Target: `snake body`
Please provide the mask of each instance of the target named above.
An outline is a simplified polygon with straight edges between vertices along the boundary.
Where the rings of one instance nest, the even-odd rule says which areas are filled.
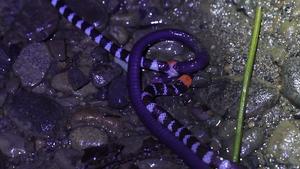
[[[183,159],[185,163],[193,169],[206,169],[210,168],[229,169],[239,169],[243,167],[230,161],[218,156],[216,152],[212,151],[209,146],[202,144],[187,128],[182,125],[166,111],[155,103],[156,96],[176,95],[180,95],[188,89],[192,81],[192,73],[204,69],[208,62],[208,57],[206,52],[199,47],[197,40],[187,33],[176,29],[165,29],[151,33],[140,39],[134,46],[131,53],[125,49],[119,46],[99,32],[94,26],[87,22],[79,16],[61,0],[50,0],[51,4],[58,9],[59,13],[75,26],[80,29],[100,46],[114,56],[128,63],[128,76],[129,92],[133,107],[143,123],[156,137],[174,151],[177,155]],[[164,40],[173,40],[178,41],[188,46],[195,54],[195,59],[187,61],[179,62],[174,61],[168,62],[148,59],[142,56],[145,48],[155,43]],[[142,93],[140,81],[140,67],[152,70],[162,72],[167,74],[169,78],[178,78],[170,83],[155,83],[148,85]]]

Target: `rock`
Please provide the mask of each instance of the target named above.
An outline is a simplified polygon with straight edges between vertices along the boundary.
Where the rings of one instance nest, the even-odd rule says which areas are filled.
[[[101,107],[93,108],[87,107],[76,111],[72,117],[71,120],[72,129],[78,126],[78,124],[82,124],[82,123],[86,125],[93,126],[104,129],[104,130],[112,136],[119,138],[126,136],[129,136],[129,131],[133,131],[134,130],[131,124],[129,124],[128,120],[126,120],[117,115],[120,113],[116,113],[106,108]]]
[[[111,144],[106,144],[101,146],[95,147],[86,148],[84,151],[84,155],[82,156],[81,161],[84,165],[84,168],[116,168],[119,164],[120,160],[119,162],[120,157],[119,155],[122,150],[123,147],[120,145],[113,143],[109,143]]]
[[[128,96],[127,81],[125,76],[122,76],[118,78],[112,81],[113,82],[109,85],[108,96],[108,102],[111,107],[118,108],[123,108],[127,106],[128,104]]]
[[[129,11],[125,13],[121,13],[121,12],[114,15],[110,18],[110,22],[112,25],[116,25],[128,27],[138,27],[140,22],[140,16],[138,11]]]
[[[116,26],[111,26],[109,30],[110,36],[111,34],[113,38],[117,40],[119,44],[123,45],[127,42],[129,38],[129,34],[125,28],[124,27],[115,25]]]
[[[69,83],[75,91],[81,88],[89,83],[89,78],[85,76],[85,75],[78,67],[72,66],[68,71],[68,81]]]
[[[7,168],[7,162],[8,160],[7,156],[5,156],[0,150],[0,168],[3,169]]]
[[[4,35],[2,34],[6,32],[11,28],[11,24],[14,22],[17,15],[22,9],[24,5],[25,3],[26,5],[26,1],[20,1],[17,3],[16,4],[15,0],[1,0],[0,3],[1,3],[0,10],[0,18],[2,18],[0,21],[0,35]]]
[[[60,169],[67,169],[76,168],[74,161],[79,161],[80,159],[80,154],[82,154],[78,151],[73,149],[61,149],[57,151],[56,150],[54,157],[54,159],[58,165]]]
[[[264,132],[265,128],[255,127],[244,132],[243,137],[241,151],[240,155],[242,156],[240,157],[245,157],[247,156],[255,150],[262,146],[265,137]]]
[[[9,71],[11,67],[11,65],[12,59],[8,56],[4,50],[0,48],[0,80],[4,80],[4,79],[7,75],[7,74]]]
[[[208,87],[197,89],[194,96],[194,99],[208,106],[212,111],[221,115],[227,115],[228,117],[235,118],[236,116],[239,103],[240,92],[241,91],[237,89],[242,89],[240,78],[234,77],[229,78],[222,78],[213,80],[211,84]],[[277,103],[279,96],[279,91],[275,88],[267,84],[261,82],[257,80],[253,79],[251,85],[249,92],[248,101],[246,109],[246,114],[245,112],[246,117],[252,117],[258,115],[273,107]]]
[[[0,89],[0,107],[2,107],[7,97],[7,91],[4,89]]]
[[[94,64],[98,65],[99,63],[103,64],[101,63],[105,63],[109,62],[109,53],[101,47],[97,46],[98,47],[95,47],[91,53],[91,56],[93,60]]]
[[[71,132],[69,137],[71,141],[72,145],[72,147],[76,149],[81,150],[91,147],[97,147],[102,146],[108,143],[108,137],[106,133],[102,131],[97,128],[88,126],[84,126],[86,127],[80,127],[73,130]]]
[[[224,121],[223,121],[219,127],[218,131],[218,135],[221,139],[226,140],[231,138],[235,135],[236,121],[237,120],[226,120]]]
[[[25,142],[23,138],[19,136],[12,133],[7,132],[5,133],[1,133],[0,136],[0,149],[5,155],[9,157],[14,158],[20,155],[25,154],[27,153],[25,149]]]
[[[13,94],[19,89],[20,85],[20,81],[17,77],[13,77],[9,79],[8,80],[6,83],[6,91],[11,94]]]
[[[15,95],[12,99],[4,108],[7,115],[15,122],[19,129],[27,133],[32,134],[36,136],[56,136],[56,132],[62,129],[61,122],[62,124],[64,111],[62,107],[57,103],[53,100],[45,96],[22,90],[15,94]]]
[[[44,43],[32,43],[34,44],[30,44],[23,49],[17,59],[13,66],[13,68],[15,72],[20,78],[23,86],[27,87],[31,87],[36,85],[41,82],[50,66],[51,60],[51,56],[48,50],[48,49]]]
[[[69,83],[68,78],[68,74],[67,72],[63,72],[63,73],[56,74],[52,79],[51,82],[51,86],[55,89],[59,91],[67,93],[71,93],[73,91],[72,87]]]
[[[44,40],[50,36],[52,34],[53,34],[56,29],[58,22],[58,14],[55,8],[41,0],[32,0],[28,2],[27,2],[22,10],[18,15],[11,29],[17,31],[21,36],[25,38],[29,41],[39,42]]]
[[[285,120],[287,121],[282,121],[273,132],[267,144],[267,148],[266,150],[267,156],[269,156],[273,158],[278,162],[284,164],[290,165],[295,166],[300,166],[300,131],[299,129],[300,125],[299,121],[295,120]]]
[[[300,58],[288,58],[284,63],[282,69],[282,83],[283,81],[282,87],[282,91],[284,96],[289,99],[290,102],[294,105],[298,107],[300,107],[300,81],[299,83],[300,75]]]
[[[47,42],[48,47],[52,55],[55,59],[55,60],[60,61],[65,61],[67,59],[66,56],[66,48],[65,50],[66,45],[64,41],[62,40],[52,40]]]
[[[117,143],[124,146],[124,149],[122,150],[122,154],[126,156],[134,154],[137,154],[142,150],[144,137],[142,136],[134,136],[130,137],[124,137],[118,140]]]
[[[82,88],[78,90],[73,92],[74,95],[77,96],[82,97],[86,97],[90,95],[93,95],[98,92],[97,87],[96,89],[92,83],[89,83],[83,87]]]
[[[145,160],[137,161],[137,165],[139,169],[150,169],[148,168],[155,169],[182,169],[182,166],[180,166],[176,164],[173,162],[161,159],[147,159]]]
[[[121,75],[122,71],[122,69],[118,64],[114,63],[108,63],[106,64],[99,64],[95,67],[93,69],[91,73],[92,81],[94,85],[95,86],[99,88],[105,86],[109,84],[112,80]]]

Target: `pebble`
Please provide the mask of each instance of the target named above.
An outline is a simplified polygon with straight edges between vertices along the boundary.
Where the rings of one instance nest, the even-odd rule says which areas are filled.
[[[119,116],[116,115],[120,113],[116,113],[106,108],[99,107],[95,108],[87,107],[76,111],[72,117],[71,120],[71,124],[73,128],[77,126],[81,123],[91,126],[95,126],[99,128],[103,128],[104,130],[112,136],[119,138],[123,137],[126,135],[128,135],[129,131],[133,130],[133,127],[129,123]]]
[[[8,159],[6,155],[5,157],[5,153],[4,155],[0,150],[0,168],[4,169],[7,168]]]
[[[11,29],[16,31],[23,37],[29,41],[40,42],[44,40],[54,33],[54,32],[57,28],[59,16],[58,18],[58,13],[55,8],[41,0],[32,0],[28,2],[27,2],[21,12],[17,15],[16,22],[14,22]]]
[[[44,43],[33,43],[28,45],[21,51],[21,52],[13,66],[13,68],[15,72],[20,78],[23,86],[28,87],[32,87],[40,83],[45,76],[50,66],[51,62],[51,55],[47,47]]]
[[[58,74],[57,74],[52,78],[51,82],[51,86],[55,89],[59,91],[67,93],[71,93],[73,91],[72,87],[69,83],[68,78],[68,74],[67,72],[63,72]]]
[[[122,76],[118,78],[114,80],[113,80],[109,86],[108,93],[108,100],[109,106],[113,107],[114,108],[123,108],[127,106],[128,104],[128,94],[127,81],[126,76]],[[123,92],[120,92],[121,91]]]
[[[82,98],[92,95],[95,95],[98,91],[98,90],[91,82],[89,83],[80,89],[76,91],[73,92],[74,95],[79,97],[83,97]]]
[[[94,63],[95,65],[96,63],[96,67],[99,63],[103,64],[101,63],[105,63],[109,62],[109,53],[101,47],[98,46],[94,48],[91,53],[91,57]]]
[[[300,107],[300,81],[299,83],[300,75],[300,58],[296,58],[295,57],[291,58],[288,58],[284,63],[282,69],[282,92],[285,97],[289,99],[290,102],[294,105],[298,107]]]
[[[95,87],[99,87],[98,88],[108,85],[112,80],[121,75],[122,71],[122,69],[118,64],[114,63],[109,63],[105,64],[100,64],[95,67],[94,68],[91,73],[92,81]]]
[[[12,77],[6,81],[6,91],[11,94],[14,94],[19,88],[21,84],[20,79],[16,77]]]
[[[237,120],[226,120],[222,122],[218,130],[218,135],[221,139],[226,140],[231,138],[235,135],[236,121]]]
[[[122,150],[122,154],[126,156],[139,153],[142,150],[144,137],[142,136],[133,136],[129,137],[124,137],[118,140],[117,139],[117,143],[124,146],[124,149]]]
[[[11,64],[12,60],[2,48],[0,48],[0,79],[3,80],[7,75],[7,74],[9,71],[11,67]]]
[[[6,90],[4,89],[0,89],[0,107],[2,107],[5,102],[6,99],[8,94]]]
[[[57,131],[61,129],[61,123],[63,120],[64,109],[57,103],[53,100],[43,95],[33,93],[22,90],[15,94],[15,95],[9,103],[4,107],[6,113],[10,118],[10,119],[14,121],[21,131],[25,131],[26,133],[35,135],[36,136],[49,136],[47,135],[55,136]]]
[[[111,26],[109,30],[110,35],[115,39],[117,40],[119,44],[123,45],[127,42],[129,38],[129,34],[127,30],[124,27],[115,25],[116,26]]]
[[[234,77],[229,78],[224,78],[213,80],[211,84],[207,87],[198,89],[194,92],[195,94],[193,98],[207,106],[212,111],[221,115],[227,115],[227,116],[235,119],[237,110],[239,104],[240,90],[236,89],[242,89],[240,78]],[[252,117],[257,115],[261,115],[267,110],[273,107],[277,102],[279,98],[279,92],[276,88],[253,79],[251,85],[249,92],[248,101],[246,109],[246,114],[245,112],[246,117]]]
[[[299,121],[295,120],[285,120],[287,121],[282,121],[276,128],[273,132],[267,144],[266,152],[267,154],[266,155],[273,158],[278,162],[283,164],[287,164],[291,166],[291,168],[293,168],[292,166],[300,166],[300,131],[299,129],[300,125]]]
[[[145,160],[137,161],[137,162],[136,166],[137,165],[139,169],[150,169],[148,168],[155,169],[182,169],[182,166],[180,166],[176,164],[173,162],[161,159],[147,159]]]
[[[73,148],[78,150],[82,150],[91,147],[97,147],[102,146],[108,143],[108,137],[106,133],[95,127],[87,126],[83,126],[85,127],[80,127],[73,130],[71,132],[69,136]]]
[[[66,54],[66,45],[64,41],[62,40],[52,40],[47,42],[47,47],[48,45],[49,50],[54,58],[56,59],[54,60],[61,61],[65,61],[67,59]]]
[[[78,151],[74,149],[60,149],[55,152],[54,159],[57,163],[60,169],[69,169],[76,168],[74,161],[79,161],[81,153]]]
[[[25,149],[25,142],[23,138],[15,134],[8,132],[4,132],[6,133],[0,133],[0,148],[1,152],[5,154],[8,157],[14,158],[20,155],[28,153],[27,152]]]
[[[129,11],[125,13],[123,12],[122,14],[121,12],[117,13],[110,18],[110,23],[113,25],[117,25],[127,27],[138,27],[139,25],[140,20],[140,16],[138,11]]]
[[[265,137],[264,131],[265,129],[261,127],[255,127],[248,130],[243,133],[243,138],[242,142],[241,153],[240,152],[241,157],[245,157],[252,153],[260,147],[261,147],[264,141]]]
[[[78,67],[72,66],[68,71],[68,81],[70,85],[71,85],[73,90],[78,90],[89,83],[89,79]]]

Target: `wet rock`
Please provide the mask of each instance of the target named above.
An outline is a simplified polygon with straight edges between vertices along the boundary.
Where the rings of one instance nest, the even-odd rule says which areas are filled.
[[[1,4],[0,9],[0,18],[2,18],[0,21],[0,33],[1,35],[8,30],[13,22],[14,22],[17,15],[21,10],[26,2],[24,1],[20,1],[17,3],[16,4],[15,0],[4,0],[0,1]]]
[[[198,87],[196,88],[206,87],[210,84],[211,80],[211,75],[209,75],[209,74],[205,72],[200,71],[198,72],[194,75],[192,83],[192,87]]]
[[[211,119],[212,114],[206,107],[202,106],[194,106],[189,108],[189,112],[190,112],[199,120],[203,120],[201,121],[208,120],[210,117]]]
[[[60,61],[65,61],[66,59],[66,51],[65,46],[66,48],[65,42],[62,40],[52,40],[47,42],[48,47],[52,55],[55,59],[55,60]]]
[[[13,77],[9,79],[8,80],[6,83],[6,91],[11,94],[13,94],[19,89],[20,85],[20,83],[21,83],[19,79],[15,77]]]
[[[80,127],[73,130],[71,132],[69,137],[71,141],[72,145],[72,147],[76,149],[81,150],[91,147],[95,147],[104,145],[108,143],[108,137],[106,133],[95,127],[87,126],[83,127]]]
[[[300,58],[288,58],[283,65],[282,70],[282,83],[283,81],[282,87],[282,91],[285,97],[289,99],[292,104],[298,107],[300,107],[300,85],[299,81],[300,77]]]
[[[65,107],[71,108],[76,106],[80,104],[81,100],[78,98],[71,96],[72,97],[67,97],[57,98],[56,101],[60,103],[60,105],[64,106]]]
[[[4,169],[7,168],[7,162],[8,160],[7,156],[5,156],[0,150],[0,168]]]
[[[91,147],[84,150],[84,154],[82,157],[81,161],[84,165],[84,168],[119,168],[119,163],[122,162],[120,159],[119,155],[123,147],[123,146],[113,143],[109,144],[108,144],[96,147]]]
[[[72,87],[69,83],[68,78],[68,73],[66,72],[62,72],[64,73],[60,73],[54,76],[51,81],[51,86],[55,89],[59,91],[67,93],[71,93],[73,91]]]
[[[209,107],[212,111],[221,115],[225,114],[230,117],[236,117],[237,108],[239,104],[240,90],[236,90],[242,88],[240,78],[222,78],[213,80],[211,84],[208,87],[199,89],[195,92],[194,99],[198,100]],[[278,90],[273,87],[269,85],[253,79],[251,85],[249,92],[248,103],[246,109],[246,117],[252,117],[258,115],[260,115],[266,111],[274,106],[278,100],[279,94]]]
[[[133,154],[137,154],[138,152],[142,150],[144,137],[142,136],[133,136],[131,137],[124,137],[118,140],[117,143],[124,146],[124,149],[122,150],[122,154],[126,156]]]
[[[106,87],[102,87],[102,89],[101,87],[95,95],[95,98],[98,100],[102,101],[107,100],[108,90],[108,88]]]
[[[225,140],[228,139],[232,138],[235,134],[236,122],[236,120],[226,120],[222,122],[218,130],[218,135],[220,138]]]
[[[160,56],[165,57],[164,59],[170,60],[175,59],[174,56],[179,55],[183,53],[184,53],[184,47],[181,43],[174,41],[164,41],[152,46],[149,50],[149,52],[154,56]],[[181,59],[185,59],[187,58],[183,58]]]
[[[127,106],[128,104],[128,96],[127,81],[125,76],[122,76],[118,78],[112,81],[113,82],[109,85],[108,96],[108,102],[111,107],[119,108],[123,108]]]
[[[99,47],[94,48],[92,52],[91,51],[91,56],[94,63],[97,65],[100,63],[103,64],[101,63],[105,63],[109,62],[109,56],[108,52],[101,47],[97,46]]]
[[[54,136],[58,130],[62,129],[61,124],[63,120],[63,116],[64,112],[63,108],[57,103],[51,99],[45,96],[22,90],[15,94],[15,95],[9,103],[5,107],[5,111],[8,116],[15,122],[19,129],[33,135],[40,136],[49,135]]]
[[[68,70],[68,80],[70,84],[72,87],[72,89],[76,91],[77,90],[81,88],[87,84],[89,83],[89,78],[77,67],[70,67],[72,68]]]
[[[82,154],[78,151],[73,149],[62,149],[55,152],[54,159],[60,168],[61,169],[69,169],[74,168],[76,167],[74,163],[75,161],[79,161],[80,159],[80,154]]]
[[[0,80],[4,80],[4,79],[7,75],[7,74],[9,71],[11,67],[11,65],[12,59],[8,56],[4,50],[0,48]]]
[[[176,169],[180,169],[183,167],[178,165],[173,162],[165,160],[159,159],[147,159],[145,160],[139,161],[138,160],[137,165],[139,169],[150,169],[148,168],[157,169],[171,169],[169,168]]]
[[[108,109],[102,108],[103,107],[91,108],[87,108],[89,107],[76,111],[72,117],[71,122],[71,124],[73,128],[77,126],[82,123],[86,125],[93,126],[104,129],[104,130],[112,136],[119,138],[124,137],[125,135],[129,136],[129,131],[133,130],[133,127],[125,120],[116,114],[120,114],[119,113],[115,113]]]
[[[5,133],[1,133],[0,136],[0,148],[1,152],[3,152],[6,156],[11,157],[13,158],[26,153],[25,146],[25,142],[23,138],[17,135],[12,133],[7,132]]]
[[[114,38],[115,39],[119,42],[119,44],[123,45],[128,41],[129,35],[129,34],[125,28],[120,26],[112,26],[109,30],[110,36],[111,34]]]
[[[95,67],[92,71],[91,73],[92,81],[94,85],[94,86],[99,87],[99,88],[107,85],[114,79],[122,73],[122,69],[118,64],[114,63],[109,63],[105,64],[100,64]]]
[[[251,153],[255,150],[262,146],[262,145],[264,141],[265,136],[264,135],[264,130],[266,129],[258,127],[254,127],[244,132],[243,137],[241,151],[241,157],[245,157]]]
[[[293,120],[290,120],[286,121],[282,121],[277,127],[272,134],[267,144],[267,148],[266,150],[267,156],[269,156],[273,158],[278,162],[294,166],[299,166],[300,164],[300,135],[300,131],[299,129],[300,125],[299,121]]]
[[[259,167],[259,163],[260,165],[259,158],[257,155],[250,155],[248,156],[244,158],[243,157],[243,161],[242,164],[246,167],[250,169],[260,168]]]
[[[33,0],[30,2],[26,3],[22,11],[17,17],[12,27],[12,30],[16,30],[20,35],[30,41],[40,42],[40,41],[44,40],[50,36],[52,34],[53,34],[56,29],[58,22],[58,14],[55,9],[50,5],[46,3],[45,4],[43,0]]]
[[[137,11],[129,11],[126,13],[122,13],[120,12],[114,15],[110,18],[110,21],[112,25],[121,25],[127,27],[135,27],[139,26],[140,18],[139,12]]]
[[[13,68],[15,72],[20,78],[23,86],[30,87],[34,86],[41,82],[50,66],[51,60],[51,56],[48,50],[48,49],[44,43],[34,43],[25,47],[21,52],[13,66]]]
[[[83,87],[82,88],[78,90],[73,92],[74,95],[77,96],[82,97],[86,97],[90,95],[94,95],[98,91],[92,83],[89,83]]]
[[[7,91],[4,89],[0,89],[0,107],[2,107],[7,97]]]

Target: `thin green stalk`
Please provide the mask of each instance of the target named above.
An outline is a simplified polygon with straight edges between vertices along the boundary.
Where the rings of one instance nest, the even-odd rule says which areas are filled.
[[[260,30],[262,15],[262,10],[260,6],[259,5],[256,9],[255,20],[253,28],[252,37],[248,54],[248,59],[245,68],[245,70],[243,78],[243,85],[241,94],[240,98],[240,102],[239,106],[237,123],[236,130],[235,140],[233,150],[233,161],[235,162],[239,162],[240,156],[241,143],[243,134],[243,124],[245,109],[246,109],[247,97],[250,83],[253,70],[253,66],[256,53]]]

